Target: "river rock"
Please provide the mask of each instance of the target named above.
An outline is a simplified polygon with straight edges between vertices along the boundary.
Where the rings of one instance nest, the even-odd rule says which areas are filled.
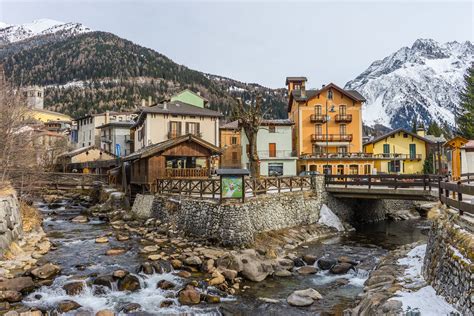
[[[403,306],[402,302],[398,300],[387,300],[382,306],[382,311],[390,315],[398,315],[403,312],[402,306]]]
[[[96,313],[95,316],[113,316],[115,315],[114,311],[110,310],[106,310],[108,309],[104,310],[101,310]]]
[[[161,255],[157,254],[152,254],[147,257],[149,259],[147,260],[155,261],[159,260],[163,257]]]
[[[220,303],[220,298],[219,296],[211,295],[207,294],[206,296],[205,294],[205,300],[207,303],[214,304]]]
[[[227,280],[232,281],[237,277],[238,273],[237,271],[229,269],[223,269],[221,272],[222,274]]]
[[[81,305],[74,301],[70,300],[66,300],[59,302],[57,306],[57,311],[60,313],[66,313],[72,310],[75,310],[81,307]]]
[[[0,282],[0,291],[10,290],[24,293],[33,290],[35,286],[31,277],[16,277],[18,278],[9,279],[5,279],[1,281]]]
[[[61,270],[62,269],[58,266],[50,263],[48,263],[31,271],[31,274],[35,277],[39,279],[48,279],[52,278],[58,274]]]
[[[202,271],[207,273],[211,273],[215,270],[214,263],[215,263],[214,259],[209,259],[205,261],[202,266]]]
[[[11,303],[20,302],[22,299],[22,295],[21,293],[17,291],[8,290],[6,291],[0,291],[0,302],[6,302]]]
[[[114,278],[121,279],[125,277],[125,276],[129,274],[129,272],[125,270],[120,269],[115,271],[114,271],[112,275]]]
[[[306,275],[310,274],[314,274],[318,271],[316,267],[312,266],[303,266],[297,270],[299,274]]]
[[[176,285],[171,282],[166,280],[160,280],[157,284],[157,288],[159,288],[165,290],[173,289],[175,286]]]
[[[311,288],[307,288],[309,289],[294,291],[287,299],[288,304],[292,305],[293,306],[308,306],[314,303],[314,299],[315,300],[323,299],[322,298],[321,294],[317,291]]]
[[[162,302],[161,300],[160,307],[163,308],[167,308],[175,303],[171,300],[163,300]]]
[[[155,245],[148,245],[150,246],[145,246],[142,250],[142,252],[147,253],[155,252],[159,250],[159,247]]]
[[[337,257],[339,258],[337,259],[339,263],[348,263],[354,266],[358,264],[358,262],[357,261],[346,256],[339,256],[341,257]]]
[[[183,278],[187,278],[191,277],[191,273],[187,271],[183,270],[181,271],[180,271],[176,274],[179,276]]]
[[[274,273],[275,276],[280,277],[287,277],[292,276],[292,273],[290,271],[286,270],[279,270]]]
[[[337,265],[337,261],[336,259],[328,258],[320,258],[317,262],[317,266],[322,270],[330,270],[336,263]]]
[[[106,251],[106,255],[110,256],[119,255],[120,255],[126,252],[126,249],[120,248],[112,248],[114,249],[110,249]]]
[[[185,264],[192,266],[198,266],[202,264],[202,260],[197,256],[192,256],[185,259]]]
[[[317,258],[316,256],[312,255],[304,255],[302,258],[304,262],[308,265],[312,265],[316,262]]]
[[[71,221],[75,223],[86,223],[90,220],[85,216],[81,215],[74,217]]]
[[[353,265],[350,265],[352,264],[346,262],[342,262],[337,264],[332,267],[331,266],[330,272],[334,274],[343,274],[347,273],[350,269],[353,269]]]
[[[269,272],[264,269],[262,265],[259,261],[249,261],[243,264],[242,275],[246,278],[251,281],[257,282],[261,282],[262,281],[268,276]]]
[[[126,241],[130,239],[131,238],[127,235],[122,234],[118,234],[117,236],[116,234],[116,239],[119,241]]]
[[[141,272],[148,275],[152,275],[154,272],[154,268],[152,264],[148,262],[145,262],[141,264],[138,269],[138,272]]]
[[[121,312],[128,313],[135,311],[139,311],[137,310],[141,309],[141,305],[137,303],[129,303],[125,305],[120,309]]]
[[[225,277],[219,271],[215,270],[212,274],[212,279],[207,283],[211,286],[215,286],[221,284],[225,282]]]
[[[76,281],[76,282],[67,283],[63,285],[63,289],[65,290],[66,294],[72,296],[80,294],[83,291],[84,287],[84,283],[80,281]]]
[[[184,289],[179,292],[178,297],[180,304],[185,305],[195,305],[200,303],[200,293],[196,290],[194,286],[190,285],[187,285]]]
[[[111,289],[112,288],[112,284],[114,281],[111,275],[103,275],[103,276],[99,276],[94,279],[93,283],[94,285],[107,287]]]
[[[129,291],[134,292],[140,289],[141,288],[140,283],[137,277],[129,274],[122,279],[121,278],[118,282],[118,289],[121,291]]]
[[[108,237],[104,236],[100,237],[99,237],[95,239],[95,242],[98,243],[108,243],[109,241]]]
[[[179,269],[181,268],[183,264],[180,260],[176,259],[172,259],[174,260],[171,260],[171,264],[174,269]]]

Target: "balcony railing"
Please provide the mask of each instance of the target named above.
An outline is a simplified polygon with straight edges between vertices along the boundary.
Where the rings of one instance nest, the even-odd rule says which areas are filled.
[[[193,178],[208,177],[209,175],[209,170],[206,168],[166,168],[165,174],[167,178]]]
[[[422,155],[420,154],[410,154],[390,153],[383,153],[381,154],[374,154],[374,157],[377,158],[395,159],[405,159],[416,160],[420,160],[422,159]]]
[[[294,151],[288,150],[278,150],[274,151],[257,151],[257,153],[260,159],[263,158],[287,158],[296,157],[296,153]]]
[[[351,142],[353,138],[352,134],[312,134],[311,138],[313,142],[317,141],[326,142],[326,141],[331,142],[336,142],[340,141],[347,142]]]
[[[101,136],[101,142],[108,143],[110,144],[111,142],[112,144],[112,140],[105,136]]]
[[[128,143],[133,143],[134,141],[130,136],[126,135],[125,136],[125,142]]]
[[[326,154],[325,152],[314,152],[311,154],[302,155],[301,159],[302,158],[338,158],[336,159],[345,158],[366,158],[382,160],[407,160],[405,159],[414,160],[422,160],[422,154],[409,155],[411,154],[398,154],[394,153],[386,154],[377,154],[357,152],[351,153],[350,152],[344,153],[330,153]]]
[[[168,133],[168,139],[171,139],[184,135],[186,134],[176,132],[177,131],[171,131],[169,132]],[[187,134],[191,134],[197,137],[202,138],[202,133],[200,132],[188,132]]]
[[[341,114],[337,114],[335,117],[335,121],[338,123],[348,123],[352,122],[352,114],[345,115]]]
[[[310,117],[311,124],[312,123],[325,123],[327,121],[327,117],[326,115],[312,114]]]

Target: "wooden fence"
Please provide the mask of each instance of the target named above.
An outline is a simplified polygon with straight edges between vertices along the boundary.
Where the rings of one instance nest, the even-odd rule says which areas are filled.
[[[334,185],[344,186],[344,188],[351,186],[367,186],[369,189],[373,187],[388,187],[396,189],[399,188],[416,188],[431,189],[431,187],[438,183],[438,175],[397,175],[386,174],[382,175],[325,175],[325,186]]]
[[[152,191],[158,193],[187,195],[211,198],[217,198],[221,199],[221,184],[219,178],[197,179],[165,178],[160,178],[155,181]],[[292,177],[269,177],[255,178],[245,177],[245,195],[249,197],[267,193],[276,193],[308,190],[314,186],[314,177],[308,176],[296,176]]]
[[[444,181],[439,181],[439,200],[443,203],[450,207],[457,208],[462,216],[465,211],[469,213],[474,214],[474,185],[466,185],[459,181],[455,183]],[[469,203],[463,200],[464,195],[469,195],[471,200]],[[453,193],[453,197],[450,197],[450,193]]]
[[[461,178],[460,182],[464,183],[468,183],[469,184],[470,182],[474,182],[474,173],[463,173],[465,174],[461,174]]]

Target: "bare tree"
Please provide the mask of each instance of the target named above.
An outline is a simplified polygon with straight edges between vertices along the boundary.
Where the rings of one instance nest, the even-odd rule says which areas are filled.
[[[245,133],[249,143],[249,151],[248,149],[250,175],[253,177],[260,177],[260,172],[259,159],[257,149],[257,136],[258,132],[261,127],[263,119],[267,111],[263,111],[263,97],[259,94],[256,98],[255,102],[244,103],[239,97],[237,100],[237,105],[234,109],[234,117],[239,121],[239,125]]]

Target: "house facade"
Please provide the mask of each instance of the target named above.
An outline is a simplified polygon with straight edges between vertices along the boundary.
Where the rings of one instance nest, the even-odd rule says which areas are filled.
[[[356,91],[343,89],[332,83],[325,85],[320,89],[306,90],[306,77],[287,77],[286,82],[288,90],[288,117],[294,124],[292,139],[293,139],[292,148],[296,153],[299,159],[297,168],[298,172],[305,171],[315,171],[321,173],[338,174],[364,174],[371,173],[374,166],[374,160],[369,156],[362,153],[362,104],[366,99]]]
[[[364,152],[373,155],[376,160],[375,167],[378,173],[389,173],[412,174],[423,173],[423,169],[424,163],[427,158],[428,149],[432,142],[424,137],[424,131],[419,130],[416,134],[401,128],[376,138],[368,143],[364,144]]]
[[[260,129],[257,135],[257,152],[260,163],[260,174],[264,176],[293,176],[297,174],[296,163],[298,158],[292,148],[292,133],[293,122],[284,118],[283,120],[264,120]],[[242,168],[249,169],[249,160],[248,156],[249,148],[249,143],[245,133],[241,132],[241,143],[242,153],[241,157]]]
[[[114,121],[97,127],[100,131],[100,137],[101,143],[100,148],[107,151],[115,154],[116,156],[121,157],[127,156],[128,154],[132,153],[133,145],[133,140],[131,137],[130,128],[136,123],[132,121],[121,121],[123,122]]]
[[[234,121],[223,125],[220,128],[220,145],[222,152],[220,163],[220,168],[242,168],[241,158],[242,159],[241,132],[239,126],[238,121]]]
[[[79,118],[75,120],[77,128],[77,142],[76,147],[81,148],[83,147],[94,146],[101,148],[101,136],[100,131],[98,127],[112,122],[116,122],[131,121],[136,115],[132,113],[128,112],[108,112],[97,114],[90,114],[86,116]]]
[[[222,116],[219,112],[214,111],[178,101],[173,101],[169,102],[165,102],[148,107],[141,108],[137,121],[132,128],[132,132],[134,136],[134,145],[136,151],[148,146],[166,141],[183,135],[190,134],[201,138],[214,146],[219,147],[219,121]]]
[[[208,104],[208,100],[200,95],[199,93],[196,93],[188,89],[186,89],[174,95],[170,98],[170,101],[177,101],[193,105],[197,107],[203,108]]]
[[[470,173],[474,173],[474,140],[470,140],[462,147],[461,148],[461,173],[463,174]]]
[[[100,168],[98,161],[112,161],[116,159],[116,156],[99,148],[95,146],[89,146],[78,148],[73,150],[62,154],[57,157],[56,162],[58,169],[64,172],[70,172],[76,170],[85,173],[98,172]],[[93,165],[89,163],[94,162]]]

